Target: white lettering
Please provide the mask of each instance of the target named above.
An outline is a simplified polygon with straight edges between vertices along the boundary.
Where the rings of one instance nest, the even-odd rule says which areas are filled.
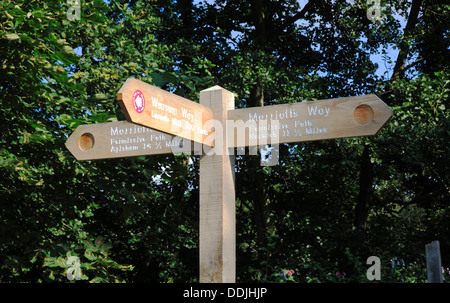
[[[328,117],[330,113],[330,107],[320,108],[319,109],[317,105],[315,106],[308,106],[308,112],[310,116],[315,115],[319,115],[323,116]]]
[[[164,134],[156,135],[152,134],[151,137],[151,141],[158,141],[165,140],[166,138]]]
[[[120,145],[118,146],[111,146],[111,153],[115,153],[127,151],[134,151],[139,150],[139,147],[135,145]]]
[[[141,133],[151,132],[153,131],[149,128],[144,127],[136,125],[133,126],[135,127],[124,128],[112,127],[110,128],[110,132],[111,136],[126,135],[140,134]]]
[[[327,133],[327,128],[311,127],[307,127],[306,130],[306,134],[318,134]]]
[[[302,121],[296,120],[295,123],[295,128],[300,127],[312,126],[312,122],[309,120]]]
[[[267,289],[265,288],[243,288],[237,287],[236,289],[232,288],[228,288],[227,294],[228,298],[234,298],[232,297],[241,298],[245,300],[252,297],[258,300],[259,299],[264,296],[264,295],[267,291]]]
[[[263,114],[259,114],[259,116],[256,112],[254,113],[249,113],[249,120],[255,121],[262,120],[281,120],[295,118],[299,115],[298,114],[294,108],[289,108],[284,111],[280,111],[276,110],[274,112]]]
[[[215,298],[217,294],[218,290],[210,290],[200,289],[202,290],[193,289],[193,287],[191,287],[190,290],[184,290],[183,297],[188,298],[209,298],[213,301]]]
[[[186,108],[182,107],[182,117],[188,120],[193,124],[194,122],[194,115],[188,112],[188,110]]]
[[[373,264],[367,271],[366,276],[368,280],[381,280],[381,269],[380,258],[376,256],[370,256],[367,260],[366,264],[370,265]]]
[[[159,101],[159,100],[157,97],[151,96],[152,106],[158,109],[171,114],[173,115],[177,115],[177,110],[176,108],[163,103]]]
[[[165,122],[169,122],[170,121],[168,117],[163,115],[161,115],[157,113],[152,110],[151,113],[151,117]]]

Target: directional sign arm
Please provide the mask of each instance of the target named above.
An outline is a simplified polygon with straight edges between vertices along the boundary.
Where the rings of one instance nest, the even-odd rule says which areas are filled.
[[[375,95],[365,95],[363,96],[351,97],[305,102],[231,110],[228,111],[228,118],[232,121],[231,125],[235,126],[234,131],[228,128],[228,142],[234,142],[234,147],[256,145],[286,143],[352,137],[376,135],[392,115],[392,109]]]
[[[204,124],[209,120],[213,118],[213,113],[212,109],[200,104],[168,92],[139,80],[133,78],[129,78],[120,89],[118,93],[118,100],[128,122],[139,124],[148,127],[173,135],[182,137],[197,142],[204,143],[205,138],[211,134],[211,129],[204,129]]]
[[[162,154],[166,154],[178,152],[188,152],[192,151],[193,145],[191,141],[177,137],[125,121],[83,125],[78,126],[66,142],[66,146],[73,155],[79,160],[92,160],[140,156]]]

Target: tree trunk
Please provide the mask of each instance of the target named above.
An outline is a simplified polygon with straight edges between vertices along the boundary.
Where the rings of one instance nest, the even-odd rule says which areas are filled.
[[[392,77],[393,80],[398,80],[404,77],[405,70],[405,66],[406,62],[410,49],[410,45],[409,43],[415,26],[418,20],[418,17],[422,3],[422,0],[413,0],[411,7],[410,12],[407,23],[405,27],[403,37],[401,42],[399,46],[399,51]]]
[[[260,155],[259,154],[254,156],[249,156],[249,166],[250,179],[253,179],[252,193],[254,214],[253,214],[256,230],[256,239],[259,247],[266,245],[266,236],[265,236],[268,226],[268,214],[267,205],[268,207],[266,192],[264,183],[260,177],[259,169],[260,165]],[[252,90],[250,96],[248,103],[248,107],[263,106],[264,104],[264,99],[263,88],[257,83]]]
[[[266,232],[268,228],[268,200],[265,188],[264,187],[265,185],[258,173],[260,165],[260,155],[259,155],[249,157],[248,164],[250,176],[250,179],[253,179],[252,193],[254,212],[253,216],[256,230],[256,240],[259,247],[266,245]],[[252,8],[254,12],[253,20],[255,25],[255,37],[254,39],[255,55],[259,55],[257,52],[263,50],[267,41],[266,21],[267,15],[267,0],[254,0],[252,3]],[[248,107],[259,107],[264,106],[264,88],[257,80],[251,89],[248,101]]]
[[[373,167],[370,160],[370,146],[365,144],[361,159],[360,173],[359,180],[359,194],[357,204],[355,210],[354,227],[365,227],[366,223],[368,217],[371,204],[371,200],[373,191],[372,182],[373,184]]]

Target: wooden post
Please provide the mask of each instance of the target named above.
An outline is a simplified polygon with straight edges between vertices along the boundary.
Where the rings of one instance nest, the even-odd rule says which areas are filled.
[[[200,283],[234,283],[236,258],[235,247],[235,216],[234,155],[233,148],[227,151],[227,147],[225,143],[225,138],[227,111],[234,109],[234,95],[219,86],[215,86],[200,92],[200,104],[211,108],[214,112],[214,118],[217,122],[215,129],[214,153],[208,154],[209,148],[205,146],[200,161],[200,237],[199,241],[200,251]]]
[[[441,264],[440,248],[439,241],[433,241],[425,246],[426,251],[426,255],[427,275],[428,283],[443,283],[443,278]]]

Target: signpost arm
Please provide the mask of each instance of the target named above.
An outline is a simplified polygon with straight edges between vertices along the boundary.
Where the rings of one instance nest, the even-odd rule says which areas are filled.
[[[235,211],[234,156],[233,148],[227,149],[225,138],[227,111],[234,108],[234,94],[220,87],[216,86],[200,92],[200,103],[214,110],[214,118],[217,122],[214,152],[209,155],[204,150],[200,160],[200,271],[200,283],[235,283],[235,245]]]

